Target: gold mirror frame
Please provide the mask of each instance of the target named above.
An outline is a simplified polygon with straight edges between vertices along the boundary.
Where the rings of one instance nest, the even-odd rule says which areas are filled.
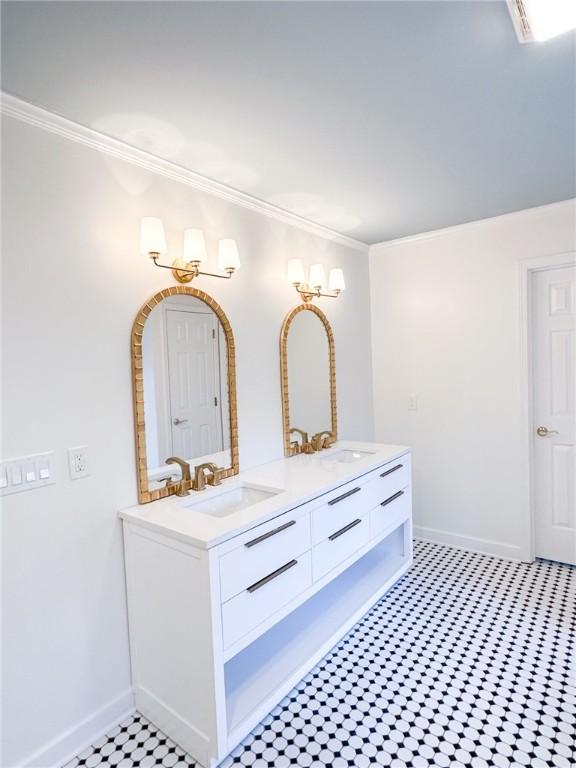
[[[280,340],[280,364],[284,443],[284,453],[286,457],[297,455],[300,451],[292,446],[290,435],[289,387],[288,380],[288,336],[291,324],[295,317],[302,311],[310,311],[317,315],[324,326],[328,341],[329,355],[331,430],[335,441],[338,437],[337,432],[336,370],[334,333],[326,316],[317,306],[310,303],[303,303],[291,310],[285,318],[281,329]]]
[[[176,488],[160,488],[149,491],[144,410],[144,394],[142,340],[145,324],[152,310],[165,299],[171,296],[185,294],[199,299],[212,309],[218,318],[223,328],[227,344],[228,389],[229,402],[231,466],[221,471],[221,478],[227,478],[239,473],[236,380],[235,347],[233,332],[227,317],[220,306],[212,297],[200,290],[186,286],[175,286],[160,291],[141,307],[133,324],[131,336],[132,377],[133,387],[138,493],[139,503],[143,504],[173,495]],[[183,484],[186,490],[191,489],[191,483],[187,482]]]

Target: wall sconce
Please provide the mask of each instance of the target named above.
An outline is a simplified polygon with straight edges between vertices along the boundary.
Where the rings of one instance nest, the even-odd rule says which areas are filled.
[[[324,268],[322,264],[314,264],[310,267],[308,280],[306,280],[303,263],[301,259],[289,259],[287,272],[288,280],[295,288],[302,297],[304,302],[309,302],[316,297],[329,297],[334,298],[338,297],[345,288],[345,283],[342,269],[338,268],[334,268],[330,270],[328,284],[327,283]]]
[[[141,220],[140,237],[140,250],[143,255],[148,255],[157,267],[171,270],[174,277],[179,283],[188,283],[199,275],[207,275],[224,279],[230,279],[236,270],[240,268],[240,261],[237,246],[235,240],[229,239],[221,239],[218,244],[218,259],[219,267],[225,274],[214,273],[201,270],[200,265],[208,259],[203,230],[191,228],[185,230],[184,235],[182,258],[174,260],[171,266],[160,263],[160,257],[167,253],[166,239],[161,219],[152,217],[146,217]]]

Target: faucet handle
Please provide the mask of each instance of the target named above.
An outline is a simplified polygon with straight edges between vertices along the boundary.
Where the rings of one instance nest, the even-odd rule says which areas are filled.
[[[322,431],[317,433],[311,438],[311,443],[315,451],[319,451],[326,448],[330,447],[335,441],[333,433],[327,430]]]
[[[210,462],[209,467],[211,471],[211,475],[207,479],[208,484],[212,486],[217,486],[222,484],[221,473],[223,472],[223,468],[218,467],[216,464]]]
[[[195,474],[194,489],[199,491],[204,489],[207,482],[210,486],[221,485],[221,479],[220,475],[222,471],[214,462],[205,462],[195,467]],[[205,470],[211,473],[206,477],[205,475]]]
[[[314,451],[318,451],[322,449],[324,437],[322,431],[313,435],[310,442],[312,447]]]
[[[159,478],[158,478],[156,482],[160,482],[164,481],[165,483],[165,487],[167,488],[172,485],[175,481],[175,479],[174,475],[170,475]]]
[[[333,432],[329,431],[328,430],[325,434],[325,435],[323,443],[324,443],[324,447],[327,448],[331,447],[336,441]]]

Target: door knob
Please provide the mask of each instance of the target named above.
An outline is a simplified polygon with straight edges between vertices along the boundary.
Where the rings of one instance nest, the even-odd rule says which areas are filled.
[[[545,437],[550,436],[554,434],[558,434],[558,430],[550,429],[544,426],[541,426],[536,429],[537,434],[541,437]]]
[[[189,420],[187,419],[180,419],[176,417],[176,418],[173,419],[173,424],[175,425],[179,425],[187,422]]]

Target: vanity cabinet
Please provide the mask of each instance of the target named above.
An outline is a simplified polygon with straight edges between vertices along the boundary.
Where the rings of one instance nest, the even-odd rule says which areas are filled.
[[[405,572],[412,562],[410,453],[405,449],[383,462],[375,451],[371,467],[360,461],[356,477],[350,469],[347,480],[328,487],[321,471],[318,496],[310,498],[309,492],[300,504],[293,494],[290,506],[244,530],[234,531],[213,545],[202,547],[176,527],[170,531],[170,512],[163,527],[151,524],[150,513],[123,512],[133,680],[137,708],[204,766],[215,767]],[[290,467],[291,477],[297,479],[298,470]]]

